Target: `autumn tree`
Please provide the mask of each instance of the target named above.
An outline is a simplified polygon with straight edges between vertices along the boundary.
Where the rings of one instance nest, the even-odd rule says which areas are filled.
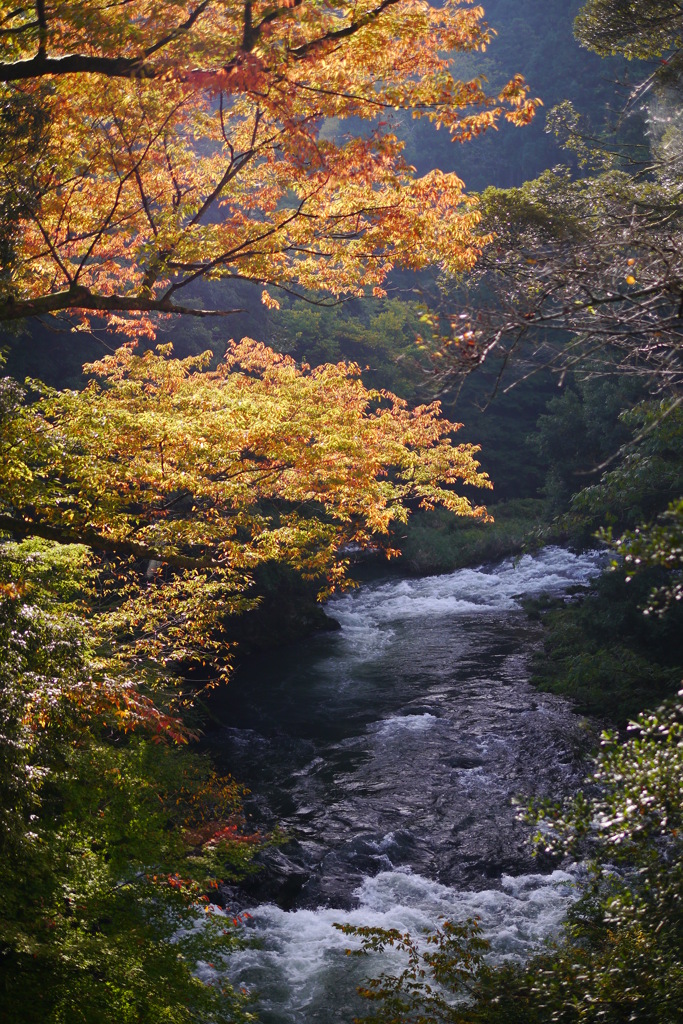
[[[343,578],[345,546],[386,535],[391,522],[405,519],[411,503],[443,505],[460,515],[486,515],[453,489],[458,483],[491,486],[477,470],[474,446],[452,444],[453,424],[441,418],[436,404],[411,410],[392,394],[366,390],[354,365],[325,365],[311,371],[255,342],[243,341],[215,371],[207,368],[210,354],[180,361],[165,350],[138,356],[128,347],[90,367],[97,376],[83,392],[45,392],[38,402],[21,406],[16,394],[2,423],[3,481],[0,528],[16,536],[36,536],[63,543],[84,543],[119,567],[124,604],[117,609],[118,623],[146,659],[179,661],[197,654],[206,659],[212,627],[228,614],[249,605],[250,573],[268,559],[286,562],[317,581],[322,590]],[[140,576],[128,560],[158,563],[140,587]]]
[[[578,15],[575,27],[580,43],[602,55],[618,54],[641,62],[616,134],[596,131],[566,102],[554,110],[548,123],[574,155],[584,173],[578,179],[568,167],[557,167],[513,190],[487,189],[481,196],[482,231],[496,240],[485,248],[468,285],[470,292],[452,322],[442,324],[442,376],[478,361],[492,352],[527,361],[529,367],[550,365],[562,373],[579,366],[583,372],[590,361],[644,377],[652,390],[678,394],[682,380],[683,264],[681,187],[683,179],[683,125],[680,118],[683,66],[680,59],[681,5],[667,2],[626,3],[621,0],[590,0]],[[628,114],[637,112],[647,136],[627,137],[622,129]]]
[[[209,354],[177,361],[167,347],[140,355],[129,346],[87,368],[91,381],[78,393],[6,380],[0,390],[0,683],[0,713],[5,923],[0,931],[0,1010],[18,1021],[239,1021],[250,1016],[240,995],[201,984],[192,971],[197,960],[235,945],[230,923],[193,931],[198,904],[219,878],[244,868],[256,843],[241,814],[239,789],[181,751],[193,734],[185,688],[173,669],[203,662],[213,679],[226,673],[229,654],[220,631],[226,615],[254,606],[253,575],[258,566],[277,559],[311,577],[322,594],[342,581],[348,544],[369,542],[416,506],[440,504],[461,515],[487,516],[457,493],[461,483],[487,486],[471,445],[457,445],[436,404],[411,410],[391,393],[364,388],[352,363],[309,369],[246,339],[217,367]],[[157,314],[230,312],[203,308],[192,286],[203,279],[238,278],[269,288],[323,291],[334,297],[379,293],[392,267],[440,263],[454,270],[471,266],[481,245],[472,239],[479,214],[456,175],[415,175],[391,126],[394,109],[429,119],[460,141],[494,126],[502,116],[523,124],[534,111],[518,78],[492,99],[479,79],[456,81],[448,53],[484,49],[490,37],[481,8],[455,0],[436,8],[421,0],[348,3],[140,0],[118,5],[40,0],[22,7],[0,2],[0,321],[71,311],[77,325],[95,313],[134,337],[154,334]],[[324,131],[332,118],[352,126],[348,134]],[[21,999],[31,987],[42,995],[34,1004]]]
[[[483,50],[491,37],[480,8],[459,0],[434,7],[421,0],[382,0],[378,3],[227,3],[135,0],[131,5],[41,2],[20,7],[3,3],[0,42],[0,82],[4,129],[0,154],[0,207],[5,211],[4,246],[8,261],[3,273],[0,318],[7,320],[68,309],[113,314],[187,311],[203,316],[190,287],[200,279],[239,278],[293,290],[322,288],[336,296],[381,291],[387,273],[398,264],[416,268],[436,262],[455,270],[470,267],[478,249],[471,236],[478,216],[458,177],[434,172],[419,179],[402,158],[402,146],[391,128],[394,109],[428,119],[462,141],[491,127],[503,116],[521,125],[534,113],[523,83],[517,77],[492,99],[478,77],[464,83],[451,76],[449,52]],[[327,119],[353,120],[353,131],[334,139],[321,131]]]

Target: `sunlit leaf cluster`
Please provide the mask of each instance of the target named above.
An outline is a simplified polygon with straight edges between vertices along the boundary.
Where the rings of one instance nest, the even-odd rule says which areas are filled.
[[[392,929],[344,924],[334,925],[343,933],[361,941],[359,947],[347,950],[347,955],[356,956],[391,953],[393,961],[399,961],[402,970],[396,974],[385,972],[366,981],[358,990],[360,995],[373,1004],[374,1010],[360,1018],[354,1018],[358,1024],[463,1024],[469,1018],[462,999],[471,993],[477,974],[483,965],[483,955],[489,948],[489,942],[482,937],[480,927],[476,920],[469,919],[463,922],[442,921],[432,932],[420,937]]]

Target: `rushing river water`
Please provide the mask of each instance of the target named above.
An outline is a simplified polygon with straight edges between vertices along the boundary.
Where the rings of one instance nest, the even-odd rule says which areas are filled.
[[[391,579],[369,584],[329,603],[328,612],[341,623],[342,630],[252,661],[215,709],[226,723],[209,738],[215,761],[252,789],[252,815],[262,827],[280,823],[292,841],[267,855],[267,874],[249,890],[234,894],[237,907],[251,911],[250,930],[263,940],[261,947],[233,955],[229,965],[230,980],[259,991],[264,1024],[348,1024],[359,1009],[354,988],[368,971],[377,972],[378,964],[343,955],[350,941],[332,927],[334,922],[380,925],[418,932],[444,916],[453,920],[477,915],[497,957],[522,955],[559,925],[571,895],[570,872],[541,873],[528,848],[528,827],[517,819],[517,806],[535,796],[560,795],[575,787],[580,772],[579,753],[585,744],[583,725],[562,699],[537,693],[527,684],[529,652],[538,641],[539,627],[520,610],[520,597],[561,593],[595,575],[600,556],[548,547],[537,555],[423,579]]]

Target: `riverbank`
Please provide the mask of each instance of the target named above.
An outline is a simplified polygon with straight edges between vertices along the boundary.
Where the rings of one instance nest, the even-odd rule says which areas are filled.
[[[671,607],[665,617],[644,613],[651,590],[666,581],[664,570],[647,570],[631,579],[623,568],[607,568],[580,597],[548,602],[531,601],[525,604],[526,612],[543,623],[542,645],[531,660],[531,683],[541,691],[553,693],[570,699],[577,711],[621,730],[641,712],[654,709],[680,689],[683,661],[683,608],[678,604]]]
[[[665,616],[644,613],[650,592],[668,582],[665,570],[649,570],[633,576],[604,562],[590,582],[579,591],[547,600],[543,598],[524,602],[525,611],[544,626],[540,647],[531,660],[531,683],[539,690],[570,699],[577,712],[609,726],[622,729],[643,710],[653,709],[680,689],[683,660],[683,606],[672,606]],[[548,520],[546,503],[539,499],[520,499],[493,506],[494,522],[489,524],[456,519],[437,512],[417,513],[405,532],[402,558],[397,561],[395,569],[415,575],[449,573],[458,569],[539,550],[548,544],[586,543],[580,534],[570,537],[562,524]]]
[[[536,551],[549,544],[560,544],[566,539],[564,531],[550,520],[546,502],[537,498],[523,498],[491,505],[492,523],[456,517],[440,510],[416,511],[397,537],[396,542],[402,553],[396,564],[397,570],[419,576],[451,572],[457,569],[497,560],[524,552]]]

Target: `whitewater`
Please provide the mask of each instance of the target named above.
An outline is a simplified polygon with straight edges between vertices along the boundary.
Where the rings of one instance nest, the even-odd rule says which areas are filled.
[[[527,617],[520,604],[525,598],[561,595],[587,585],[605,561],[596,551],[577,554],[552,546],[535,554],[438,576],[374,581],[329,602],[327,610],[341,625],[340,631],[250,661],[214,709],[224,724],[209,737],[213,758],[253,790],[249,810],[260,828],[283,827],[288,843],[266,854],[263,875],[227,896],[235,909],[251,914],[245,930],[260,946],[233,954],[225,964],[202,968],[206,977],[226,973],[233,983],[259,993],[258,1013],[264,1024],[348,1024],[363,1008],[354,990],[368,973],[379,973],[382,963],[344,955],[351,941],[334,927],[335,923],[366,924],[420,933],[443,919],[478,918],[494,959],[521,958],[558,931],[572,897],[577,868],[538,863],[529,844],[529,827],[518,812],[531,798],[568,794],[580,783],[588,727],[563,699],[536,692],[529,683],[529,654],[540,645],[540,626]]]

